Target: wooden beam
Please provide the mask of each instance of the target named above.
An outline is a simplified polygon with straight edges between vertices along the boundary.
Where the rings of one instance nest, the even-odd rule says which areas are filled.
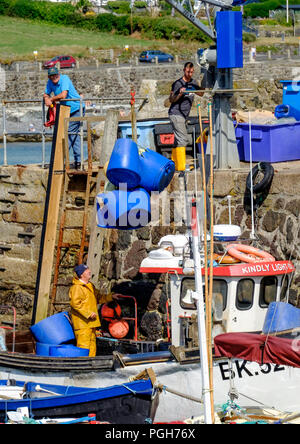
[[[64,143],[69,144],[65,139],[64,128],[64,120],[70,116],[70,108],[59,104],[57,107],[57,116],[53,135],[51,157],[50,163],[43,225],[40,248],[40,253],[37,277],[34,303],[32,319],[32,325],[47,317],[48,313],[48,309],[53,265],[53,260],[55,253],[55,246],[61,195],[64,176],[64,154],[63,156]]]

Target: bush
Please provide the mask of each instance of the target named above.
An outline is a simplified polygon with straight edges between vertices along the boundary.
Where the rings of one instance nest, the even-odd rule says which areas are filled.
[[[164,16],[160,17],[139,16],[127,14],[117,15],[109,13],[101,14],[94,16],[84,16],[70,3],[51,3],[47,1],[29,0],[0,0],[0,14],[47,22],[57,24],[65,25],[92,30],[98,30],[104,32],[115,32],[121,35],[130,35],[131,31],[140,33],[143,37],[151,39],[165,39],[169,40],[179,38],[188,42],[192,40],[202,42],[209,42],[209,38],[198,29],[184,19]],[[128,2],[120,1],[111,3],[113,8],[117,7],[131,10]]]
[[[250,4],[244,6],[244,16],[247,17],[260,17],[264,18],[265,17],[269,17],[269,11],[277,9],[281,4],[282,2],[279,0],[269,0],[267,1],[258,3],[254,3]]]
[[[124,1],[116,1],[112,2],[108,2],[108,7],[114,12],[120,14],[129,14],[131,11],[130,6],[130,2]]]
[[[256,37],[255,34],[249,33],[244,32],[243,35],[243,41],[247,43],[253,42],[256,41]]]

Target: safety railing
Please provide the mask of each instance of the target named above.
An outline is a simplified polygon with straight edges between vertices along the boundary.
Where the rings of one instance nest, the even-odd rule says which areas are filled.
[[[22,100],[2,100],[2,119],[3,123],[2,127],[3,151],[3,166],[7,166],[7,154],[8,136],[40,136],[42,145],[42,160],[41,165],[43,169],[46,164],[46,141],[47,137],[52,137],[53,133],[48,130],[44,125],[46,118],[46,107],[43,99],[26,99]],[[12,104],[41,104],[41,129],[32,131],[8,131],[7,121],[7,107]],[[127,103],[130,109],[130,96],[125,97],[93,98],[64,99],[59,102],[61,103],[73,101],[80,101],[80,117],[83,117],[83,110],[85,105],[98,103],[100,105],[98,109],[96,105],[92,112],[92,116],[96,111],[99,116],[105,115],[104,105],[111,106],[121,105],[120,108],[124,108]],[[81,159],[83,159],[84,145],[84,135],[86,132],[82,124],[80,127],[79,133],[68,132],[68,135],[73,134],[79,134],[81,151]],[[148,101],[147,97],[135,97],[136,101],[140,102],[139,110]]]

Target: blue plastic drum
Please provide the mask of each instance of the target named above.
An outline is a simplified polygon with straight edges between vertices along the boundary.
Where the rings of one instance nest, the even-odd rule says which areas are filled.
[[[36,345],[36,355],[43,356],[50,356],[50,349],[53,347],[60,347],[69,348],[76,347],[72,344],[58,345],[54,346],[53,344],[46,344],[37,342]]]
[[[150,149],[147,149],[140,154],[141,173],[141,177],[140,186],[145,189],[149,192],[156,191],[160,192],[164,190],[169,184],[174,176],[175,170],[175,163],[164,156]]]
[[[121,183],[127,184],[127,189],[133,189],[140,185],[139,184],[141,179],[140,172],[140,163],[137,144],[133,140],[126,138],[120,138],[122,139],[117,139],[107,168],[106,175],[109,181],[116,186],[119,187]]]
[[[68,345],[64,346],[62,345],[60,346],[51,346],[50,349],[50,356],[63,357],[85,357],[89,356],[89,349],[80,348],[73,345],[72,346]]]
[[[147,225],[151,219],[150,196],[146,190],[138,187],[136,190],[128,191],[120,189],[97,195],[97,225],[102,228],[111,228],[125,230],[137,229]]]
[[[56,345],[72,341],[75,337],[73,329],[69,319],[68,312],[61,312],[47,318],[30,327],[30,329],[37,342],[45,344],[54,344]]]

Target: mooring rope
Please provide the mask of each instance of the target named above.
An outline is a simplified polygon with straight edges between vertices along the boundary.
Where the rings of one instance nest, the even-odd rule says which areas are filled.
[[[155,388],[156,388],[161,391],[165,391],[173,394],[198,403],[203,403],[203,400],[201,399],[190,395],[184,394],[168,387],[162,384],[155,384]]]

